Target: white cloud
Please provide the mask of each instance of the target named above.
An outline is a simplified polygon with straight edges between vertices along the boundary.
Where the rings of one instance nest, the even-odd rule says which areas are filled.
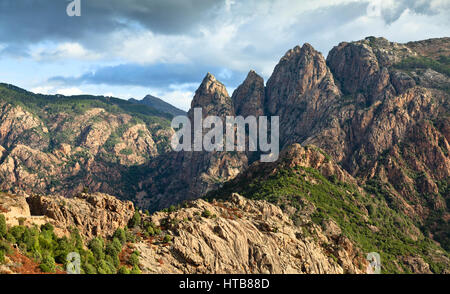
[[[296,1],[292,0],[248,0],[244,1],[226,0],[225,4],[214,20],[203,23],[195,32],[172,34],[156,33],[140,26],[112,31],[111,33],[97,34],[98,38],[91,38],[96,33],[93,27],[89,38],[80,38],[64,42],[52,41],[41,42],[31,47],[30,71],[24,70],[22,74],[1,72],[5,79],[12,81],[42,68],[38,76],[44,81],[53,76],[77,76],[94,69],[110,65],[135,63],[142,64],[153,64],[166,63],[194,65],[198,68],[225,68],[218,75],[218,79],[229,77],[232,71],[245,73],[251,69],[255,70],[267,79],[278,61],[289,48],[309,42],[326,56],[330,49],[342,41],[355,41],[371,35],[385,37],[391,41],[402,42],[450,35],[449,0],[398,0],[335,0]],[[143,87],[82,84],[79,88],[67,88],[60,84],[48,86],[32,80],[31,86],[35,92],[50,93],[61,93],[67,95],[86,93],[101,95],[103,94],[125,98],[133,97],[139,99],[148,94],[155,95],[185,110],[189,107],[193,94],[192,89],[199,85],[173,85],[163,89],[151,89]],[[382,9],[373,13],[367,10],[368,4]],[[67,66],[66,60],[71,60],[72,67]],[[386,11],[396,11],[386,16]],[[6,46],[0,43],[0,51]]]
[[[43,95],[50,94],[51,94],[54,89],[54,87],[52,86],[37,86],[39,87],[32,88],[30,91],[34,93],[41,94],[45,94]]]
[[[159,95],[156,95],[165,101],[181,109],[186,111],[190,109],[190,104],[194,95],[194,92],[189,91],[185,91],[178,90],[174,91],[156,93]]]
[[[70,87],[72,88],[65,88],[59,89],[55,92],[58,94],[64,95],[67,96],[79,95],[83,94],[83,91],[81,89],[74,87]]]
[[[84,48],[80,43],[74,42],[64,42],[66,43],[55,44],[42,43],[34,46],[30,49],[30,54],[34,60],[39,61],[54,61],[69,60],[73,59],[76,60],[84,60],[90,61],[99,60],[102,56],[102,54],[91,51]]]

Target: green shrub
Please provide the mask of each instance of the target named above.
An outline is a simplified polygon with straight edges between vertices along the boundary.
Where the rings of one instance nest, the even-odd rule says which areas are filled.
[[[443,55],[438,61],[425,57],[418,56],[420,57],[408,57],[404,59],[400,62],[394,65],[397,68],[407,70],[412,70],[418,68],[424,69],[429,68],[446,75],[450,77],[450,64],[447,57],[446,59]]]
[[[107,261],[108,260],[100,260],[98,263],[97,268],[97,272],[100,274],[114,274],[116,273],[116,269],[112,263]]]
[[[39,248],[42,250],[40,251],[44,250],[50,252],[54,251],[52,250],[57,246],[56,239],[55,241],[56,236],[54,235],[53,231],[47,230],[43,230],[39,235],[39,239],[38,237],[39,243]],[[16,240],[19,240],[17,237]]]
[[[122,245],[126,243],[127,239],[126,233],[125,232],[122,228],[118,228],[113,235],[113,238],[117,238],[120,242]]]
[[[107,245],[112,248],[109,250],[115,250],[116,255],[118,255],[122,250],[122,243],[117,238],[113,238],[113,240]]]
[[[153,227],[152,226],[148,226],[147,228],[147,232],[150,236],[154,236],[155,235],[155,231]]]
[[[54,228],[52,224],[48,223],[45,224],[41,226],[41,231],[48,231],[53,232],[54,230]]]
[[[104,242],[102,238],[98,237],[96,237],[91,240],[88,247],[91,251],[96,259],[98,260],[102,260],[105,258],[104,247]]]
[[[139,211],[136,210],[133,216],[130,220],[128,225],[130,228],[134,228],[135,227],[140,226],[141,222],[141,216],[139,212]]]
[[[96,269],[93,265],[89,263],[85,263],[82,268],[83,269],[85,274],[97,274],[97,270]]]
[[[141,274],[141,271],[139,267],[138,266],[134,266],[131,271],[130,274]]]
[[[24,226],[15,226],[10,228],[9,232],[14,238],[14,239],[18,241],[21,240],[24,233],[26,229]]]
[[[210,218],[212,215],[212,213],[208,210],[205,209],[202,213],[202,216],[206,218]]]
[[[77,228],[71,230],[71,236],[70,234],[71,242],[72,242],[74,247],[79,251],[82,251],[84,246],[83,243],[82,237],[81,237]]]
[[[139,253],[136,251],[134,251],[130,256],[128,260],[128,263],[132,266],[138,266],[139,264]]]
[[[168,243],[172,241],[172,236],[171,236],[167,234],[164,236],[163,242],[166,243]]]
[[[15,242],[16,244],[16,240],[13,235],[12,235],[9,231],[6,235],[5,239],[9,242],[14,244]]]
[[[130,269],[126,268],[128,267],[123,266],[119,268],[118,273],[119,274],[130,274]]]
[[[11,247],[7,241],[0,240],[0,250],[6,253],[7,254],[11,254],[13,252]]]
[[[105,259],[107,262],[109,264],[114,266],[114,269],[118,268],[120,264],[120,261],[118,255],[106,255]]]
[[[125,231],[126,235],[126,241],[129,242],[134,243],[136,241],[136,237],[131,231],[127,230]]]
[[[44,272],[54,272],[56,268],[56,266],[54,258],[49,254],[45,254],[42,259],[40,266],[39,264],[40,269]]]
[[[0,238],[2,238],[6,237],[7,232],[7,228],[5,216],[2,214],[0,214]]]
[[[62,264],[66,264],[66,259],[68,254],[74,250],[74,249],[69,242],[69,241],[66,237],[62,237],[64,238],[59,239],[57,243],[58,244],[56,248],[54,253],[55,261],[58,263]]]
[[[120,154],[125,155],[127,156],[132,154],[133,153],[132,149],[128,148],[124,148],[126,149],[122,149],[120,152]]]

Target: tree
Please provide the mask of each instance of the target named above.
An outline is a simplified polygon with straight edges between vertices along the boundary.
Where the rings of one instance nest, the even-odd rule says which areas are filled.
[[[52,224],[48,223],[45,223],[47,224],[41,225],[41,231],[49,231],[53,232],[54,230],[54,228]]]
[[[138,266],[134,266],[131,271],[130,274],[141,274],[141,271],[139,267]]]
[[[113,235],[113,238],[117,238],[123,246],[127,240],[127,237],[125,232],[122,228],[118,228]]]
[[[0,238],[4,238],[6,236],[7,232],[6,220],[4,215],[2,214],[0,214]]]
[[[45,254],[42,259],[40,266],[39,266],[42,271],[45,272],[54,272],[56,267],[55,261],[53,257],[49,254]]]
[[[83,266],[84,273],[87,274],[97,274],[97,271],[95,267],[91,264],[86,262]]]
[[[91,240],[88,247],[92,252],[94,256],[97,260],[102,260],[105,258],[104,249],[104,243],[102,238],[96,237]]]
[[[172,241],[172,236],[171,236],[167,234],[166,234],[163,240],[164,243],[168,243]]]
[[[114,255],[118,255],[122,250],[122,244],[119,240],[119,239],[114,237],[112,241],[107,244],[106,249],[106,253],[112,256]]]
[[[118,273],[119,274],[130,274],[130,271],[127,267],[123,266],[119,268]]]
[[[139,226],[141,222],[141,216],[139,212],[139,211],[136,210],[133,216],[130,220],[128,225],[131,229],[132,228]]]
[[[130,256],[128,262],[131,266],[138,266],[139,264],[139,253],[136,251],[134,251]]]
[[[64,237],[60,239],[59,238],[57,247],[54,253],[55,259],[58,263],[63,264],[64,264],[68,261],[66,261],[67,256],[73,249],[70,245],[70,244],[67,238],[65,237]]]

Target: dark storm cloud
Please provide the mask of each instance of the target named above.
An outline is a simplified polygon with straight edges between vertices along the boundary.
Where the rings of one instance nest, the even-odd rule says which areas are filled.
[[[134,28],[139,27],[148,29],[155,33],[172,34],[181,34],[188,33],[200,23],[207,23],[214,20],[216,8],[223,4],[224,0],[94,0],[81,0],[81,17],[69,17],[66,13],[66,7],[72,1],[64,0],[0,0],[0,42],[8,42],[29,43],[44,40],[76,40],[96,34],[108,33],[121,28]]]
[[[197,85],[201,82],[207,72],[211,72],[222,82],[232,87],[236,87],[245,77],[244,73],[229,70],[224,68],[214,67],[206,67],[195,64],[190,65],[182,64],[158,64],[147,66],[132,64],[123,64],[123,65],[103,67],[91,73],[86,73],[79,77],[52,77],[49,81],[71,86],[78,86],[84,84],[130,85],[147,87],[166,88],[174,85],[189,84],[191,83]]]

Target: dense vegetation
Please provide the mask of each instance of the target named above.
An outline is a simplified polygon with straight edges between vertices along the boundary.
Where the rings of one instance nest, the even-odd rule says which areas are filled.
[[[289,206],[296,208],[296,212],[292,216],[295,224],[306,227],[307,223],[303,223],[300,216],[306,214],[313,204],[311,217],[314,222],[320,225],[328,218],[333,219],[340,227],[345,235],[356,243],[365,253],[376,251],[381,255],[382,263],[382,271],[386,273],[409,272],[409,269],[402,264],[401,258],[409,255],[422,256],[426,262],[430,264],[433,272],[438,273],[445,269],[444,265],[434,261],[429,253],[440,249],[429,238],[425,237],[419,232],[411,231],[414,226],[408,217],[390,208],[388,204],[393,198],[380,182],[372,181],[366,186],[367,192],[361,193],[355,186],[338,181],[334,175],[327,179],[315,169],[297,166],[289,169],[282,169],[271,175],[270,171],[262,169],[253,173],[251,179],[240,177],[233,181],[226,183],[222,189],[208,194],[207,199],[227,199],[232,192],[236,192],[250,199],[265,200],[278,205],[282,208]]]
[[[425,69],[429,68],[437,72],[450,76],[450,57],[444,56],[440,56],[437,60],[425,57],[417,56],[419,57],[408,57],[403,60],[395,65],[395,67],[401,69],[409,71],[410,70],[421,69]]]
[[[57,237],[51,224],[46,224],[39,227],[28,227],[21,225],[7,228],[4,216],[0,213],[0,263],[5,263],[5,256],[14,254],[14,246],[22,254],[38,263],[41,271],[49,273],[65,271],[68,262],[67,257],[69,253],[74,252],[78,253],[81,258],[81,266],[80,271],[84,274],[139,274],[140,270],[139,265],[138,252],[134,251],[124,260],[120,260],[120,255],[126,247],[128,242],[134,242],[136,237],[128,228],[117,230],[112,237],[106,240],[100,237],[92,238],[85,247],[82,238],[76,229],[71,230],[70,236],[61,238]]]
[[[13,105],[19,105],[42,118],[45,120],[49,115],[56,114],[63,112],[70,114],[82,114],[88,109],[97,107],[102,108],[111,113],[127,113],[132,115],[136,118],[148,123],[159,123],[168,126],[168,119],[172,118],[171,114],[164,113],[145,105],[136,104],[122,99],[110,97],[85,95],[70,96],[56,95],[49,95],[35,94],[8,84],[0,83],[0,96],[2,100]]]

